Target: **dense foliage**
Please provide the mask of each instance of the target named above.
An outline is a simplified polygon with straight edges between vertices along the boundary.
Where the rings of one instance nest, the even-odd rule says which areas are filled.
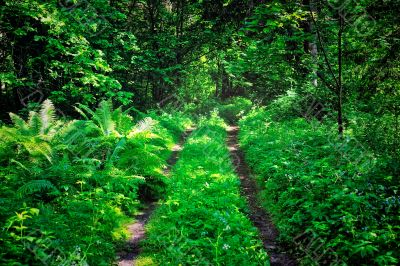
[[[197,130],[193,132],[183,149],[180,159],[173,169],[172,177],[169,182],[165,201],[157,210],[148,226],[148,236],[144,244],[144,253],[138,264],[150,265],[150,261],[162,265],[268,265],[267,255],[262,248],[262,244],[258,237],[258,233],[246,216],[247,208],[245,203],[239,192],[239,179],[234,173],[226,143],[226,134],[224,121],[215,115],[208,119],[204,118],[199,122]]]
[[[213,112],[217,112],[223,118],[226,123],[230,124],[237,123],[238,120],[251,110],[253,104],[250,100],[243,97],[231,97],[231,98],[221,101],[214,99],[203,102],[199,104],[186,104],[183,109],[185,113],[191,114],[193,116],[205,115],[206,116]]]
[[[273,119],[275,108],[268,109],[255,109],[240,122],[241,133],[240,134],[241,146],[246,152],[246,158],[256,174],[262,190],[261,196],[263,204],[271,214],[281,234],[280,239],[300,251],[305,265],[327,261],[336,265],[395,265],[400,259],[398,251],[399,247],[400,222],[399,218],[400,204],[398,193],[399,187],[398,181],[388,169],[387,160],[375,154],[358,143],[349,135],[340,141],[332,131],[333,122],[322,124],[315,120],[308,122],[303,118],[281,119]]]
[[[138,115],[134,118],[120,108],[114,109],[110,101],[103,101],[97,109],[93,110],[83,105],[76,108],[83,116],[83,120],[64,121],[56,119],[54,105],[48,100],[43,103],[39,112],[31,112],[27,121],[12,113],[13,126],[5,126],[0,129],[1,144],[0,149],[0,169],[2,180],[0,195],[1,202],[0,213],[2,230],[0,243],[1,247],[0,264],[10,265],[19,264],[40,265],[44,263],[51,265],[106,265],[115,260],[115,244],[126,237],[124,225],[139,206],[139,189],[141,198],[158,196],[163,196],[165,178],[162,173],[170,148],[190,121],[177,114],[172,117],[168,115],[142,117]]]
[[[399,33],[398,0],[380,1],[311,0],[269,1],[193,1],[173,0],[107,1],[103,0],[45,1],[3,1],[0,9],[0,59],[0,104],[2,120],[9,120],[6,111],[26,112],[49,96],[59,107],[63,114],[75,115],[72,105],[80,103],[95,107],[101,100],[111,98],[124,105],[133,105],[141,110],[169,103],[181,107],[186,103],[202,105],[213,97],[225,99],[235,95],[244,95],[266,104],[289,91],[297,93],[308,108],[310,99],[316,100],[313,112],[319,114],[321,104],[336,117],[340,135],[349,127],[351,117],[360,116],[358,127],[364,129],[363,138],[377,149],[399,159],[399,66],[398,45]]]
[[[299,109],[310,115],[320,118],[327,113],[337,121],[337,132],[342,135],[345,130],[363,130],[360,141],[366,142],[376,150],[399,160],[399,112],[400,104],[398,79],[399,75],[399,56],[398,52],[399,18],[396,13],[399,8],[399,1],[330,1],[309,0],[295,1],[271,1],[256,7],[252,15],[248,17],[238,34],[236,45],[232,47],[232,55],[227,61],[228,71],[239,86],[246,87],[247,94],[267,105],[279,97],[291,93],[297,94],[296,102],[285,104],[298,104],[296,112],[299,116]]]
[[[112,98],[122,104],[134,104],[142,109],[169,102],[173,96],[188,100],[202,100],[211,94],[214,87],[213,79],[210,74],[217,70],[216,59],[219,49],[225,49],[230,43],[230,34],[253,6],[243,1],[196,1],[192,2],[179,0],[169,1],[154,0],[136,1],[74,0],[24,1],[4,0],[0,2],[0,80],[1,90],[0,109],[16,112],[48,97],[54,101],[66,113],[74,115],[71,104],[79,103],[94,106],[103,99]],[[8,119],[6,115],[2,114],[1,119]]]
[[[322,264],[334,261],[351,265],[394,265],[399,263],[400,89],[400,2],[396,0],[284,0],[195,0],[0,0],[0,264],[18,265],[55,264],[107,265],[113,263],[117,246],[126,236],[124,225],[145,201],[168,197],[150,224],[144,262],[199,263],[200,257],[210,263],[254,263],[268,257],[260,248],[255,231],[246,216],[246,206],[239,196],[237,178],[233,173],[223,141],[225,123],[240,124],[242,146],[260,184],[263,204],[271,214],[287,247],[307,265],[312,261]],[[170,180],[162,172],[172,146],[188,125],[201,115],[211,120],[200,119],[199,128],[187,144]],[[217,219],[233,219],[230,231],[221,229]],[[168,247],[164,251],[157,241]]]

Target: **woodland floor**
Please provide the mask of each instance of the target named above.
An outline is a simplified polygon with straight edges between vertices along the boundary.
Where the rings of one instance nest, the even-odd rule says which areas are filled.
[[[279,246],[276,240],[278,233],[269,216],[260,204],[258,199],[259,191],[257,183],[251,175],[251,171],[245,162],[243,152],[239,149],[238,138],[239,127],[235,126],[229,126],[227,130],[228,134],[227,143],[233,165],[238,176],[241,182],[241,193],[246,199],[248,203],[250,211],[249,217],[254,226],[258,228],[263,245],[269,256],[271,266],[293,266],[298,264],[285,252],[283,247]],[[124,250],[119,255],[118,266],[128,266],[135,265],[136,259],[140,253],[140,241],[145,238],[145,226],[152,213],[157,206],[156,202],[151,202],[135,217],[135,222],[128,226],[128,230],[131,236]],[[179,158],[179,153],[182,149],[187,138],[194,129],[189,128],[182,136],[178,144],[173,147],[171,156],[168,161],[168,166],[164,171],[166,175],[170,174],[171,169],[175,164]]]

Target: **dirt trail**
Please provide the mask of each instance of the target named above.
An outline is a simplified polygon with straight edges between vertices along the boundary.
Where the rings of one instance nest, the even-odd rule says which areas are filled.
[[[131,236],[131,238],[127,241],[125,249],[118,254],[118,266],[131,266],[136,264],[136,259],[140,253],[140,249],[139,242],[145,238],[145,226],[149,218],[156,207],[156,203],[152,202],[145,207],[135,218],[135,222],[128,226],[128,230]],[[164,172],[167,175],[169,175],[172,167],[177,162],[179,153],[182,149],[183,145],[187,138],[191,133],[195,129],[189,128],[183,133],[179,142],[172,149],[172,153],[170,157],[167,161],[167,166]]]
[[[241,183],[242,191],[241,190],[242,195],[246,197],[250,208],[250,218],[252,222],[258,229],[260,233],[260,237],[268,254],[270,257],[271,266],[292,266],[297,265],[295,260],[291,259],[289,255],[285,253],[283,249],[277,244],[276,239],[279,233],[272,223],[269,216],[266,212],[260,205],[257,197],[259,190],[256,181],[251,176],[250,170],[244,160],[244,154],[240,149],[238,143],[238,136],[239,128],[236,126],[229,126],[227,130],[228,132],[228,146],[235,169],[240,179]]]
[[[155,202],[145,207],[135,218],[135,223],[128,225],[128,230],[132,237],[127,241],[126,245],[125,250],[118,254],[119,258],[118,265],[121,266],[131,266],[135,264],[136,257],[140,254],[140,250],[139,243],[145,236],[145,226],[151,214],[155,208]]]

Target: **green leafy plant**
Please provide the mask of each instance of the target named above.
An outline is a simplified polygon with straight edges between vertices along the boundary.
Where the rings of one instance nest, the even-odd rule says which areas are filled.
[[[398,184],[384,178],[385,173],[383,162],[375,159],[373,153],[363,148],[348,136],[343,139],[338,139],[328,120],[324,125],[314,120],[309,122],[302,118],[283,120],[274,120],[276,105],[270,109],[255,109],[240,121],[240,145],[245,151],[247,161],[257,175],[257,179],[262,189],[261,198],[265,207],[271,214],[276,225],[280,232],[280,239],[289,246],[303,252],[303,263],[308,264],[326,260],[330,263],[369,265],[395,265],[399,259],[395,251],[399,241],[395,235],[399,232],[397,211],[399,207],[398,201],[388,200],[397,198]]]

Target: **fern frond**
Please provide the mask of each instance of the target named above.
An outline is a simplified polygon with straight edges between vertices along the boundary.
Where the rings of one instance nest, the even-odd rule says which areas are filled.
[[[29,117],[28,121],[29,131],[25,132],[25,134],[33,136],[33,135],[37,135],[40,134],[40,130],[42,126],[42,123],[39,115],[35,112],[31,111],[30,113],[29,111]]]
[[[18,131],[16,128],[12,128],[4,126],[0,128],[0,163],[8,161],[10,158],[14,158],[16,150],[16,148],[20,135],[19,137]]]
[[[60,130],[63,128],[64,124],[64,122],[55,120],[57,121],[52,123],[52,126],[44,131],[44,135],[42,135],[43,138],[49,141],[51,141],[54,136],[58,135]]]
[[[40,133],[43,134],[47,134],[49,130],[54,124],[56,120],[55,109],[53,104],[50,99],[46,99],[42,104],[40,112],[41,126]]]
[[[19,116],[15,114],[10,112],[9,115],[13,123],[16,128],[21,130],[28,131],[29,129],[28,124]]]
[[[97,159],[93,158],[79,158],[77,157],[73,159],[73,162],[76,163],[84,165],[92,166],[97,168],[98,167],[101,165],[101,161]]]
[[[50,145],[46,142],[39,140],[36,138],[29,138],[31,137],[24,139],[21,143],[26,150],[27,150],[30,155],[34,157],[43,156],[50,162],[52,162],[51,157],[52,150]]]
[[[61,142],[63,145],[58,145],[57,147],[62,149],[64,145],[64,148],[69,149],[71,144],[72,145],[78,141],[82,140],[85,136],[82,132],[85,127],[85,122],[87,121],[77,120],[73,120],[69,122],[68,122],[58,130],[56,136],[57,140],[55,141]]]
[[[116,123],[117,125],[120,120],[121,120],[123,113],[121,107],[118,107],[118,108],[112,111],[112,118]]]
[[[13,159],[9,160],[13,163],[17,164],[19,166],[23,169],[27,171],[28,173],[32,173],[31,172],[25,165],[18,161]]]
[[[79,108],[75,107],[76,111],[78,111],[87,121],[92,120],[96,126],[100,129],[103,134],[103,135],[108,136],[112,134],[110,133],[115,133],[115,123],[113,120],[112,113],[113,115],[113,110],[111,101],[102,101],[96,111],[92,111],[89,107],[85,106],[86,105],[79,104]],[[89,118],[87,114],[91,114],[91,118]]]
[[[56,130],[61,124],[56,122],[55,110],[54,106],[50,100],[45,100],[42,105],[41,110],[39,115],[37,112],[31,111],[29,113],[29,117],[27,121],[25,121],[20,117],[16,114],[10,113],[11,120],[13,121],[14,126],[18,131],[19,135],[31,136],[35,136],[40,134],[46,137],[50,138],[55,134]]]
[[[6,127],[1,127],[0,130],[0,141],[1,139],[3,143],[10,142],[18,141],[18,137],[19,137],[18,131],[16,128]]]
[[[126,138],[124,137],[120,139],[116,145],[111,155],[107,160],[108,162],[112,162],[115,158],[117,158],[119,152],[125,149],[126,142]]]
[[[150,117],[147,117],[141,120],[137,123],[129,134],[128,136],[131,137],[135,135],[140,133],[147,132],[151,131],[153,128],[157,123],[158,122],[154,120]]]
[[[83,116],[86,120],[90,120],[90,118],[86,115],[89,114],[93,117],[95,116],[95,113],[87,106],[82,104],[78,104],[79,107],[74,107],[77,112]]]
[[[98,126],[102,129],[103,133],[107,136],[111,134],[111,133],[115,131],[115,123],[112,118],[113,109],[112,104],[110,100],[106,101],[102,101],[99,106],[96,110],[93,119],[98,122]]]
[[[129,108],[124,111],[124,114],[129,114],[132,110],[141,117],[143,117],[147,115],[143,112],[139,110],[132,106],[132,107]]]
[[[46,180],[32,180],[25,184],[17,190],[17,195],[22,198],[24,196],[31,194],[35,192],[38,192],[46,190],[57,190],[57,189],[50,181]]]
[[[126,111],[122,111],[121,107],[120,107],[116,109],[115,109],[112,114],[112,118],[115,123],[116,130],[123,135],[125,135],[132,129],[133,125],[133,118],[126,113]]]

